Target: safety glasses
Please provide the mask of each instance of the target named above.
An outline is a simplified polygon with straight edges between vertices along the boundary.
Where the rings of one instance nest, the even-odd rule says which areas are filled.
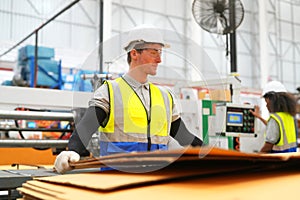
[[[161,57],[162,53],[162,49],[148,48],[142,48],[138,49],[135,50],[139,51],[146,51],[148,52],[150,56],[155,58],[157,57]]]

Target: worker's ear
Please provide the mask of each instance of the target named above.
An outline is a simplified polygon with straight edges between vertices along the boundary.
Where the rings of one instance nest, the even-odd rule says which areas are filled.
[[[137,50],[133,49],[134,50],[131,50],[130,54],[132,59],[135,59],[136,58],[138,54]]]
[[[134,48],[130,53],[132,57],[133,56],[136,56],[137,52]]]

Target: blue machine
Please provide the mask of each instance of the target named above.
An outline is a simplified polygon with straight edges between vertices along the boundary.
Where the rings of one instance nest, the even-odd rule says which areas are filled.
[[[62,72],[61,61],[54,60],[55,53],[53,48],[38,46],[38,55],[37,62],[38,64],[36,86],[41,87],[54,88],[61,89],[63,82],[62,79]],[[30,87],[34,87],[35,71],[35,46],[31,45],[27,45],[19,49],[18,54],[18,65],[21,76],[23,80],[27,81]]]

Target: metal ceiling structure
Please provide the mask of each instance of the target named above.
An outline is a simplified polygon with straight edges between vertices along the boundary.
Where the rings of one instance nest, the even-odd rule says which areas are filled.
[[[300,5],[298,0],[269,0],[265,3],[265,30],[267,39],[262,44],[262,19],[259,15],[262,2],[258,0],[242,0],[245,11],[244,21],[236,31],[237,47],[237,69],[244,86],[250,88],[261,88],[263,84],[261,76],[267,66],[267,79],[280,80],[292,93],[300,84],[300,49],[299,45],[300,39],[300,15]],[[172,76],[176,77],[176,73],[182,74],[182,77],[189,77],[193,73],[186,60],[182,59],[190,54],[188,39],[192,39],[201,46],[214,63],[221,76],[230,74],[230,58],[226,57],[225,40],[223,36],[208,33],[201,29],[194,21],[191,11],[192,0],[104,0],[104,7],[110,4],[111,10],[103,9],[104,19],[103,23],[104,29],[104,36],[114,36],[136,25],[144,23],[150,23],[164,29],[170,30],[176,34],[167,38],[183,57],[174,56],[166,60],[163,65],[170,67],[177,72],[173,75],[169,73],[168,68],[162,68],[161,75],[166,76]],[[97,46],[97,42],[101,41],[101,33],[100,0],[81,0],[76,6],[54,21],[52,25],[41,32],[38,43],[56,48],[56,55],[62,59],[62,63],[65,68],[75,68],[82,64],[89,53]],[[71,1],[51,0],[26,0],[21,2],[17,0],[1,0],[0,5],[0,26],[5,27],[0,34],[0,54],[4,52],[15,43],[38,26]],[[17,53],[17,48],[9,54],[0,59],[0,65],[10,62],[14,64]],[[34,43],[34,38],[30,38],[25,44]],[[104,69],[108,61],[103,60]],[[109,30],[105,29],[110,26]]]

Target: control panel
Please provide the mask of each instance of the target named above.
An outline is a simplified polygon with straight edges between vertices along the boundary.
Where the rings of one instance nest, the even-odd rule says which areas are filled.
[[[248,133],[254,133],[254,124],[255,118],[250,111],[251,108],[243,107],[233,107],[227,106],[226,126],[226,132]]]
[[[242,104],[223,103],[216,106],[216,127],[218,127],[216,131],[216,134],[227,136],[237,136],[235,137],[244,136],[256,136],[255,131],[255,118],[250,111],[250,110],[254,110],[254,105]]]

